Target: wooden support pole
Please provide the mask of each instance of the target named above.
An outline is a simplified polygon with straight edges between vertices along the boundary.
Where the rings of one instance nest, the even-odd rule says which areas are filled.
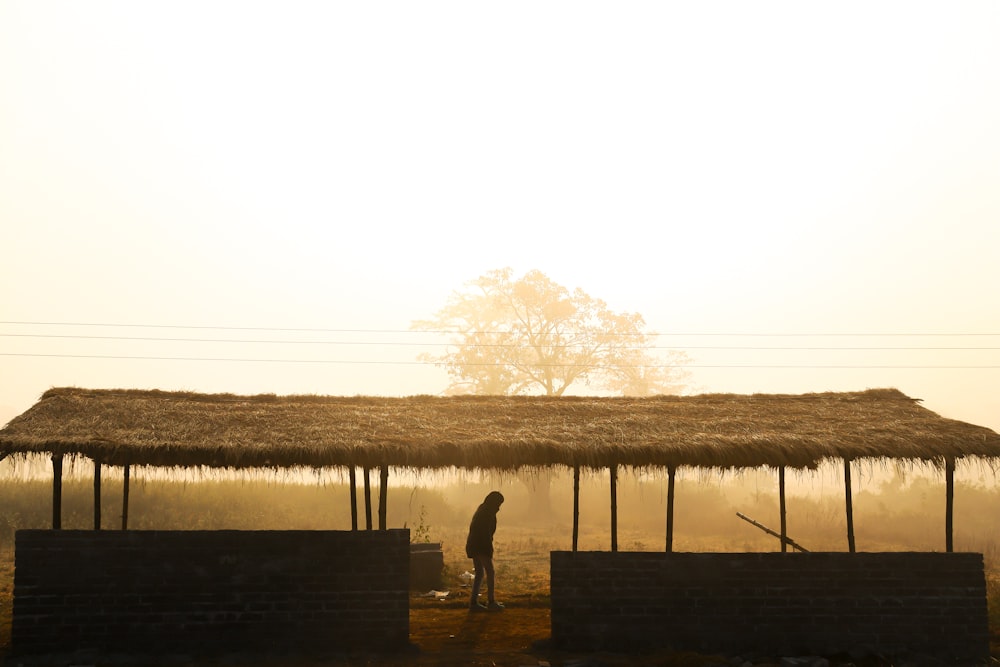
[[[387,529],[387,503],[388,481],[388,465],[382,465],[380,469],[379,509],[379,530],[383,531]]]
[[[578,465],[574,466],[573,483],[573,517],[572,540],[572,551],[578,551],[579,520],[579,501],[580,479],[580,470]]]
[[[618,471],[617,464],[612,464],[610,468],[610,495],[611,517],[611,551],[616,553],[618,549],[617,530],[617,481]]]
[[[101,479],[102,467],[101,463],[95,460],[94,463],[94,478],[93,482],[94,504],[94,530],[98,532],[101,528]]]
[[[950,553],[953,552],[953,527],[954,505],[954,484],[955,462],[954,457],[946,457],[946,510],[945,521],[946,543],[946,552]]]
[[[856,549],[854,529],[853,510],[853,498],[851,468],[851,460],[844,458],[844,465],[845,492],[846,506],[846,522],[849,553],[855,553]]]
[[[785,484],[785,466],[779,467],[779,496],[780,528],[781,552],[787,552],[787,532],[786,509]]]
[[[673,549],[674,515],[674,505],[675,483],[676,468],[671,465],[668,469],[667,504],[666,515],[666,552],[670,553]]]
[[[366,530],[372,530],[373,526],[372,519],[372,504],[370,478],[370,468],[364,466],[363,471],[363,477],[366,517]]]
[[[358,525],[358,513],[356,492],[357,490],[356,470],[353,465],[349,467],[350,497],[351,519],[351,531],[357,531]]]
[[[129,489],[130,483],[130,465],[125,463],[123,470],[123,497],[121,521],[121,530],[127,530],[128,522]]]
[[[52,526],[53,530],[57,530],[61,529],[61,516],[62,484],[63,454],[53,454],[51,458],[53,466],[53,490],[52,513]]]

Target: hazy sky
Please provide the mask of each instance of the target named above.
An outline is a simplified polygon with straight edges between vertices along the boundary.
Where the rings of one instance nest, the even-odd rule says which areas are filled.
[[[441,339],[407,331],[412,321],[430,316],[465,282],[495,268],[540,269],[565,287],[579,287],[618,310],[642,312],[664,347],[684,347],[697,391],[798,392],[896,387],[944,415],[1000,429],[1000,3],[993,2],[416,2],[0,1],[0,423],[25,410],[50,386],[163,388],[205,391],[398,395],[441,392],[447,382],[443,372],[415,361]]]

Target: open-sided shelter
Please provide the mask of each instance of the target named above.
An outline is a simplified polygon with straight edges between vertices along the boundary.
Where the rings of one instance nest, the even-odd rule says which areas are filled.
[[[841,393],[621,397],[467,396],[353,397],[208,394],[146,390],[104,390],[60,387],[46,392],[38,403],[0,430],[0,455],[35,452],[51,454],[55,463],[66,456],[91,458],[97,465],[226,468],[337,467],[368,470],[378,468],[385,480],[389,467],[424,469],[453,468],[507,470],[556,466],[610,470],[613,485],[619,465],[667,469],[671,487],[675,471],[681,467],[726,469],[772,467],[782,475],[785,468],[812,469],[831,459],[845,462],[845,482],[850,485],[850,463],[863,460],[901,460],[931,462],[945,470],[950,487],[955,461],[964,457],[1000,458],[1000,435],[987,428],[942,417],[894,388]],[[668,492],[668,551],[670,546],[671,496]]]
[[[982,556],[975,554],[809,554],[776,560],[760,554],[672,554],[674,478],[680,467],[727,469],[769,467],[778,470],[782,552],[790,543],[785,533],[784,469],[812,469],[830,460],[843,461],[849,550],[854,553],[851,470],[852,461],[923,461],[946,471],[946,550],[950,553],[955,461],[966,457],[1000,458],[1000,436],[992,430],[939,416],[893,388],[845,393],[665,396],[643,398],[458,396],[356,397],[205,394],[153,391],[63,388],[47,391],[37,404],[0,430],[0,456],[45,452],[53,459],[53,527],[59,527],[59,483],[63,457],[84,457],[95,462],[95,527],[99,527],[100,466],[125,467],[123,530],[126,525],[128,466],[229,468],[340,467],[350,470],[353,528],[357,527],[355,468],[363,468],[369,516],[368,470],[378,468],[381,475],[379,529],[385,529],[385,497],[389,468],[509,470],[563,466],[574,469],[573,551],[551,553],[552,640],[591,646],[671,647],[716,650],[843,650],[850,642],[865,641],[874,652],[918,650],[943,657],[982,660],[988,651]],[[666,553],[617,553],[616,478],[620,466],[664,469],[667,477]],[[611,483],[611,552],[576,552],[580,469],[609,470]],[[219,613],[241,615],[242,610],[223,610],[244,581],[271,576],[265,571],[239,572],[220,598],[207,601],[214,615],[205,620],[183,600],[169,613],[217,638]],[[367,636],[369,643],[398,642],[406,636],[406,608],[394,603],[397,586],[386,593],[391,607],[371,609],[373,617],[390,618],[387,633]],[[53,640],[49,624],[19,624],[18,597],[15,585],[15,637],[41,645]],[[306,639],[330,646],[327,624],[348,608],[330,598],[331,617],[307,631]],[[50,556],[56,531],[25,531],[25,545]],[[241,559],[221,541],[215,547],[222,577]],[[234,638],[258,637],[258,623],[238,621],[231,631]],[[179,536],[182,554],[197,541],[199,558],[205,558],[204,537]],[[155,622],[134,629],[128,622],[115,628],[130,637],[159,627]],[[286,639],[305,627],[297,617],[277,634]],[[113,542],[102,539],[97,562],[105,563]],[[91,615],[69,611],[67,623],[91,622]],[[617,586],[596,591],[582,582],[617,581]],[[383,553],[394,539],[390,530],[372,553]],[[85,538],[77,535],[63,553],[76,553]],[[345,641],[364,636],[352,627],[342,635]],[[99,579],[106,568],[96,568],[88,579]],[[128,607],[123,618],[147,611]],[[122,551],[132,555],[137,547],[129,542]],[[281,599],[282,608],[303,601]],[[102,636],[103,628],[89,628],[87,633]],[[326,594],[343,595],[335,584]],[[346,594],[358,595],[356,580]]]

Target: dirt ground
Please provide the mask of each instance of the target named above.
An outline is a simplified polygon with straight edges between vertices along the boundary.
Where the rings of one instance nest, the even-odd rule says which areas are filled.
[[[470,614],[463,599],[443,604],[424,600],[411,602],[410,623],[410,638],[415,650],[411,656],[385,657],[385,662],[372,662],[371,665],[425,665],[507,667],[545,666],[614,667],[629,665],[658,665],[684,667],[727,664],[723,657],[682,653],[635,655],[581,653],[554,649],[550,644],[550,608],[516,599],[506,601],[507,608],[504,612]]]
[[[579,653],[553,649],[550,644],[550,612],[547,604],[540,604],[528,596],[506,600],[507,608],[502,612],[469,614],[464,598],[439,601],[414,596],[411,600],[410,623],[410,649],[397,653],[377,654],[373,653],[316,657],[231,655],[192,660],[177,656],[154,657],[114,656],[95,662],[85,661],[94,667],[294,667],[429,667],[544,667],[623,667],[627,665],[662,665],[689,667],[723,663],[719,658],[692,654],[631,655]],[[21,659],[0,654],[0,664],[4,667],[65,667],[82,664],[77,657],[55,656]]]
[[[374,653],[313,657],[281,655],[228,655],[205,659],[194,659],[177,656],[147,657],[143,658],[116,656],[97,661],[57,656],[26,660],[6,656],[6,647],[0,650],[0,664],[4,667],[64,667],[87,664],[93,667],[449,667],[653,667],[718,667],[731,665],[731,656],[678,653],[626,654],[576,652],[552,647],[549,606],[529,597],[509,599],[503,612],[469,614],[464,599],[437,601],[415,596],[411,600],[409,649],[396,653],[378,654]],[[868,660],[856,663],[856,667],[887,667],[893,663]],[[754,667],[766,667],[767,663],[758,663]]]
[[[402,664],[419,665],[486,665],[506,666],[537,665],[543,660],[548,660],[549,654],[545,645],[550,635],[550,614],[547,608],[510,607],[503,612],[470,614],[463,604],[461,607],[448,606],[413,608],[410,614],[410,639],[416,652]]]

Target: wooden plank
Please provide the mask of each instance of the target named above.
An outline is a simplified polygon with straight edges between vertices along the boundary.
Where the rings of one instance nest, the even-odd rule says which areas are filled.
[[[952,457],[946,457],[946,464],[945,468],[946,476],[946,508],[945,521],[946,543],[946,552],[953,553],[953,528],[954,506],[954,485],[955,459]]]
[[[779,467],[779,499],[780,521],[781,552],[787,552],[787,531],[785,481],[785,466]]]
[[[851,468],[851,459],[844,459],[844,466],[845,491],[846,507],[846,512],[847,532],[849,552],[856,553],[853,513],[853,498]]]
[[[130,464],[125,464],[123,468],[123,497],[121,523],[121,528],[123,531],[127,530],[128,522],[129,495],[130,487]]]
[[[370,477],[370,468],[364,466],[363,471],[363,477],[366,517],[366,530],[372,530],[373,526],[372,517],[372,503]]]
[[[63,454],[53,454],[51,458],[53,466],[53,490],[52,513],[52,527],[55,531],[61,529],[62,482],[63,458]]]
[[[803,552],[808,552],[808,550],[798,544],[792,539],[786,536],[782,538],[781,534],[775,531],[744,514],[740,512],[736,512],[736,515],[740,518],[770,535],[777,537],[797,550]]]
[[[579,520],[579,503],[580,481],[580,469],[578,465],[574,466],[573,485],[573,517],[572,540],[572,551],[578,551]]]
[[[667,506],[666,515],[666,552],[671,553],[672,549],[674,526],[674,506],[675,484],[676,468],[672,466],[668,468]]]
[[[612,464],[610,468],[610,490],[611,512],[611,551],[615,553],[618,549],[617,523],[617,485],[618,469],[617,464]]]
[[[101,463],[95,460],[94,463],[94,478],[93,482],[94,504],[94,530],[101,530],[101,479],[102,467]]]
[[[388,465],[382,465],[380,469],[379,509],[379,530],[383,531],[387,529],[387,503],[388,481]]]
[[[354,466],[350,466],[349,470],[351,521],[351,530],[356,531],[358,527],[358,513],[356,493],[357,489],[356,470]]]

